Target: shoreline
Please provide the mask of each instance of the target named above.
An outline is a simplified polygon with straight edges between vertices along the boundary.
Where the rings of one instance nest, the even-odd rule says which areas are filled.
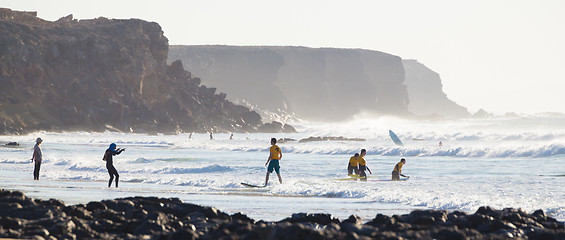
[[[104,181],[99,182],[101,187],[92,187],[90,181],[84,181],[85,187],[76,186],[72,187],[46,185],[14,185],[4,186],[4,190],[19,191],[32,198],[43,200],[56,199],[68,205],[86,204],[92,201],[102,201],[110,199],[133,197],[146,197],[177,198],[184,202],[188,202],[204,206],[214,207],[229,214],[241,212],[255,219],[274,222],[279,221],[291,215],[297,211],[314,211],[325,212],[340,218],[347,218],[353,213],[357,214],[364,222],[375,216],[367,213],[377,211],[388,215],[409,213],[417,208],[408,208],[400,204],[381,203],[373,204],[370,209],[366,207],[367,201],[355,199],[316,198],[300,196],[290,197],[282,195],[272,195],[265,192],[254,196],[248,192],[234,190],[227,192],[194,193],[187,190],[178,190],[160,191],[155,188],[146,188],[142,189],[134,187],[107,188]],[[336,200],[344,204],[343,209],[328,209],[322,206],[328,204],[335,204]],[[279,206],[279,211],[273,211],[265,210],[274,202]],[[252,207],[247,205],[253,203]],[[125,183],[127,186],[132,183]]]
[[[27,196],[38,199],[47,200],[52,198],[57,199],[69,205],[85,204],[91,201],[101,201],[110,199],[140,196],[145,197],[178,198],[182,201],[207,206],[212,206],[230,214],[241,212],[257,220],[272,221],[279,221],[298,211],[304,212],[309,211],[316,211],[328,213],[341,218],[347,218],[353,212],[367,221],[374,217],[370,212],[377,211],[390,215],[407,213],[415,209],[399,203],[372,203],[368,208],[366,200],[351,198],[331,198],[302,196],[275,195],[262,189],[237,188],[231,189],[211,189],[206,192],[195,192],[181,185],[171,185],[165,186],[157,184],[144,183],[133,181],[120,181],[120,188],[108,188],[106,180],[98,181],[74,179],[62,180],[49,179],[44,177],[39,181],[31,180],[31,170],[27,169],[26,171],[15,171],[3,170],[0,180],[3,184],[1,188],[8,190],[23,192]],[[326,205],[338,205],[342,207],[328,209]],[[271,202],[276,202],[278,207],[274,210]]]
[[[346,219],[339,219],[324,213],[296,213],[280,221],[256,221],[241,213],[227,214],[213,207],[207,207],[183,202],[177,198],[137,197],[118,198],[113,200],[92,201],[87,204],[67,205],[56,199],[42,200],[29,198],[23,192],[0,189],[0,236],[10,238],[50,239],[54,238],[79,239],[89,238],[104,239],[284,239],[358,239],[368,238],[379,239],[397,238],[420,239],[501,239],[509,238],[538,239],[565,239],[565,224],[549,217],[541,209],[529,214],[519,209],[508,208],[501,210],[496,210],[487,206],[479,208],[475,213],[453,212],[442,210],[416,210],[408,214],[388,216],[375,211],[373,219],[363,224],[357,215],[351,215]]]

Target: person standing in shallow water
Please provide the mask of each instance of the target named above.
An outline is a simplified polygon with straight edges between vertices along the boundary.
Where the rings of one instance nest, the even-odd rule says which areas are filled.
[[[266,176],[265,186],[267,186],[268,180],[269,180],[269,176],[273,171],[273,169],[276,173],[278,177],[280,183],[282,184],[282,179],[280,173],[280,168],[279,161],[282,157],[282,152],[280,148],[276,145],[276,138],[271,138],[271,143],[270,154],[268,159],[265,165],[266,166],[268,165]]]
[[[34,147],[34,150],[31,161],[34,162],[35,160],[34,175],[34,180],[39,180],[39,173],[42,160],[42,151],[40,147],[41,144],[43,140],[41,138],[37,138],[36,141],[36,143]]]
[[[125,147],[124,149],[120,149],[120,148],[116,149],[116,144],[112,143],[106,151],[104,155],[104,156],[103,160],[106,161],[106,167],[110,176],[108,187],[110,187],[115,175],[115,180],[116,188],[118,187],[119,175],[117,171],[113,165],[113,156],[118,155],[122,152],[125,151]]]
[[[367,176],[365,172],[367,169],[371,175],[372,174],[371,170],[368,168],[366,160],[365,161],[364,156],[366,156],[366,149],[362,149],[360,153],[360,155],[358,159],[359,168],[358,171],[358,177],[359,177],[361,181],[367,181]]]

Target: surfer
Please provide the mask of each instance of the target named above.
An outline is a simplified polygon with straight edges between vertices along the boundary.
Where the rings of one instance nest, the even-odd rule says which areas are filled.
[[[118,155],[122,152],[125,151],[125,148],[121,149],[120,148],[116,149],[116,144],[112,143],[106,151],[104,155],[104,156],[103,160],[106,161],[106,167],[110,176],[108,187],[110,187],[115,175],[116,182],[115,180],[116,185],[116,189],[118,187],[119,175],[117,171],[113,165],[113,156]]]
[[[280,148],[276,145],[276,138],[271,138],[271,143],[270,154],[268,159],[265,165],[266,166],[268,165],[266,176],[265,185],[266,187],[269,179],[269,175],[273,172],[273,169],[275,171],[278,177],[280,183],[282,184],[282,179],[280,173],[280,168],[279,161],[282,157],[282,152]]]
[[[401,161],[396,164],[392,172],[392,181],[396,181],[400,180],[400,176],[404,177],[409,178],[409,176],[404,176],[406,175],[401,174],[401,169],[406,162],[407,161],[403,158],[402,157]]]
[[[33,176],[34,174],[34,180],[39,180],[39,173],[42,160],[42,151],[40,147],[41,144],[43,140],[42,139],[38,137],[36,140],[36,143],[34,147],[34,150],[31,161],[33,162],[35,161],[34,171]]]
[[[358,162],[359,166],[358,173],[359,178],[363,181],[367,181],[367,177],[365,171],[366,170],[368,170],[370,174],[372,174],[371,170],[367,167],[366,162],[367,161],[363,158],[366,154],[366,149],[362,149],[361,152],[360,157],[359,155]]]
[[[348,169],[348,175],[351,176],[354,174],[357,175],[359,174],[358,162],[359,160],[359,153],[355,153],[355,155],[350,158],[347,169]]]

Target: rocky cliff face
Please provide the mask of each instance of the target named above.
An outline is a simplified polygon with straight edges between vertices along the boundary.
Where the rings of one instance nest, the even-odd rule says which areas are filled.
[[[182,60],[185,68],[201,77],[206,84],[218,87],[219,91],[226,92],[231,100],[242,102],[276,113],[293,113],[304,119],[328,121],[333,120],[345,120],[361,112],[372,112],[381,114],[407,115],[408,95],[404,81],[404,72],[402,62],[399,57],[380,52],[354,49],[318,49],[299,47],[246,47],[224,46],[170,46],[169,61]]]
[[[443,91],[440,75],[415,60],[403,60],[407,89],[410,99],[408,106],[408,111],[418,115],[426,115],[435,118],[457,118],[470,117],[470,114],[467,109],[450,100]]]
[[[179,61],[167,65],[168,41],[158,24],[139,20],[111,20],[103,18],[76,21],[70,16],[51,22],[37,18],[35,13],[12,11],[8,9],[0,9],[0,76],[0,133],[14,133],[37,130],[89,130],[100,131],[111,128],[123,131],[171,133],[181,131],[256,131],[263,127],[260,116],[255,112],[226,100],[226,94],[216,93],[216,89],[201,85],[200,80],[185,70]]]
[[[301,47],[250,47],[228,46],[171,46],[168,61],[181,59],[186,69],[202,77],[206,83],[218,87],[219,91],[228,93],[230,99],[239,102],[245,102],[260,109],[266,110],[270,113],[296,114],[299,118],[314,120],[344,120],[358,113],[365,112],[403,116],[422,116],[440,118],[469,117],[467,110],[448,99],[442,89],[441,80],[438,74],[413,60],[403,60],[399,57],[376,51],[356,49],[317,49]]]

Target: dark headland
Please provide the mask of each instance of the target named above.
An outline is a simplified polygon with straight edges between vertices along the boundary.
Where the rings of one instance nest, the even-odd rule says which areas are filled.
[[[227,100],[225,93],[216,92],[216,88],[202,85],[200,79],[184,69],[181,62],[166,63],[169,49],[168,41],[158,23],[136,19],[120,20],[101,18],[86,20],[76,20],[70,15],[53,22],[38,18],[36,12],[23,12],[0,8],[0,134],[21,134],[37,131],[113,131],[147,133],[210,132],[293,132],[295,128],[281,123],[264,124],[260,115],[256,112]]]
[[[376,213],[375,218],[365,222],[354,215],[344,220],[337,219],[328,214],[316,214],[298,213],[277,222],[256,221],[240,213],[229,215],[214,208],[185,203],[176,198],[132,197],[67,206],[62,201],[54,199],[44,200],[28,198],[21,192],[1,189],[0,194],[0,237],[5,238],[32,239],[511,239],[565,239],[565,224],[547,216],[541,209],[529,214],[519,209],[496,210],[489,207],[482,207],[472,214],[457,211],[427,210],[414,211],[409,214],[388,216]]]

